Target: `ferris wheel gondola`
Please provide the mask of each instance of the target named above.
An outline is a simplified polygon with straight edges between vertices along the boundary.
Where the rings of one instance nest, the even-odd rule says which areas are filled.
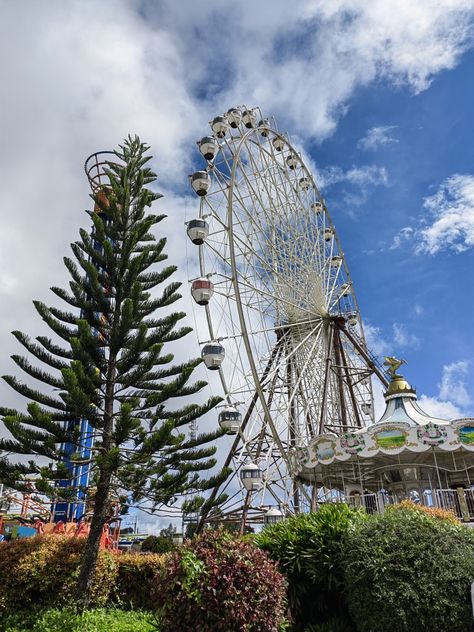
[[[286,513],[299,512],[315,499],[294,476],[292,462],[301,458],[309,442],[317,435],[359,428],[373,421],[373,400],[370,376],[375,367],[366,347],[361,319],[348,266],[333,223],[314,179],[302,158],[287,136],[279,132],[273,119],[265,118],[257,108],[233,108],[210,123],[215,136],[202,139],[217,149],[206,168],[191,176],[192,187],[201,199],[199,217],[188,223],[188,235],[199,247],[200,280],[212,280],[212,296],[202,303],[206,313],[207,332],[199,331],[205,365],[219,373],[222,390],[229,407],[239,402],[239,426],[226,460],[226,465],[233,465],[242,486],[244,514],[277,503]],[[258,468],[258,484],[251,485],[247,479]],[[200,221],[206,224],[197,239],[194,229]]]

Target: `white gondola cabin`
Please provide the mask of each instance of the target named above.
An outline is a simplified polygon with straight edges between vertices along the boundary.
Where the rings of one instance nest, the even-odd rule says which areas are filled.
[[[240,477],[243,485],[247,491],[257,491],[261,487],[262,483],[263,473],[260,467],[254,463],[245,463],[241,468],[240,473]]]
[[[270,126],[270,123],[268,119],[261,119],[258,124],[258,128],[261,128],[260,131],[261,136],[266,137],[268,136],[268,130]]]
[[[272,143],[276,151],[282,151],[285,146],[285,143],[283,139],[279,137],[275,137],[272,141]]]
[[[219,146],[215,139],[212,137],[203,137],[198,143],[199,149],[205,159],[209,161],[213,160],[217,153]]]
[[[273,507],[268,509],[265,513],[263,517],[264,523],[266,525],[271,525],[280,522],[284,519],[284,514],[277,508]]]
[[[323,211],[323,206],[321,202],[319,201],[311,204],[311,209],[316,215],[320,215]]]
[[[302,177],[299,181],[300,187],[305,191],[309,189],[311,185],[311,181],[309,177]]]
[[[216,116],[211,123],[211,128],[217,138],[224,138],[226,133],[229,128],[229,122],[225,116]]]
[[[255,127],[256,125],[256,117],[255,113],[251,110],[245,110],[242,115],[242,120],[245,126],[245,127],[250,129]]]
[[[191,285],[191,293],[193,298],[197,304],[202,305],[207,305],[209,302],[214,292],[214,287],[212,282],[206,277],[202,277],[193,281]]]
[[[331,266],[334,267],[338,267],[341,265],[342,261],[342,257],[339,255],[335,255],[331,257]]]
[[[198,218],[192,220],[188,222],[187,227],[187,234],[192,243],[196,245],[202,245],[205,241],[208,236],[209,232],[209,226],[207,222],[203,219]]]
[[[205,171],[198,171],[190,176],[191,186],[198,196],[202,197],[206,195],[210,187],[210,181],[209,174]]]
[[[370,403],[364,402],[361,406],[362,412],[367,415],[371,413],[372,409],[372,407]]]
[[[225,406],[220,412],[218,418],[218,422],[221,429],[228,434],[231,435],[237,434],[239,430],[242,423],[242,416],[240,412],[233,406]]]
[[[347,321],[348,325],[352,328],[356,327],[358,323],[358,319],[356,314],[352,313],[347,317]]]
[[[211,370],[217,370],[221,365],[225,357],[225,349],[218,341],[214,341],[205,345],[201,352],[201,356],[207,368]]]
[[[242,113],[236,108],[232,108],[228,110],[227,115],[227,119],[229,123],[231,128],[236,129],[240,124],[242,120]]]
[[[351,288],[349,283],[343,283],[340,288],[340,295],[341,297],[346,296],[349,294],[350,294]]]
[[[298,163],[298,158],[294,153],[290,153],[286,159],[286,162],[289,168],[293,170],[295,169]]]
[[[324,240],[328,242],[329,241],[333,238],[333,236],[334,232],[332,228],[326,228],[324,231]]]

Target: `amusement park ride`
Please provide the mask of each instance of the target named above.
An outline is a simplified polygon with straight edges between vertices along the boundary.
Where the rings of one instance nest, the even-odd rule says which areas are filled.
[[[428,503],[455,507],[453,485],[466,487],[474,455],[466,441],[457,441],[463,459],[456,461],[452,447],[449,467],[445,460],[446,443],[441,449],[443,458],[438,458],[437,431],[443,437],[446,421],[431,418],[418,408],[415,391],[395,372],[402,362],[388,357],[386,372],[367,348],[354,288],[334,224],[314,179],[302,157],[272,119],[265,118],[259,109],[242,106],[214,118],[210,123],[212,134],[203,137],[197,144],[206,166],[190,176],[190,185],[200,199],[199,215],[187,223],[187,236],[198,249],[200,276],[191,280],[191,295],[205,313],[205,326],[197,327],[205,366],[218,374],[225,405],[219,410],[219,425],[229,437],[224,465],[233,467],[233,475],[212,497],[225,490],[230,498],[218,513],[202,516],[199,528],[213,520],[239,524],[242,532],[247,524],[276,522],[287,515],[316,509],[321,502],[362,502],[365,496],[386,502],[415,494]],[[372,381],[375,376],[386,390],[387,410],[375,424]],[[408,438],[429,433],[431,438],[416,449]],[[396,448],[383,433],[396,433]],[[460,420],[458,426],[469,430],[472,420]]]
[[[212,500],[225,491],[229,499],[217,510],[201,516],[198,529],[212,522],[230,523],[243,532],[248,525],[274,523],[289,515],[316,509],[321,503],[340,502],[362,506],[368,511],[383,511],[386,504],[405,499],[451,509],[466,521],[474,521],[474,419],[442,420],[427,415],[418,405],[415,390],[397,372],[403,361],[386,357],[384,369],[367,348],[352,279],[334,225],[312,174],[286,134],[279,132],[275,120],[264,117],[258,108],[238,107],[210,121],[211,133],[197,143],[206,165],[190,177],[190,185],[200,200],[199,215],[187,222],[187,235],[197,249],[200,276],[190,280],[192,297],[204,315],[197,329],[205,366],[219,378],[214,382],[225,400],[217,415],[227,453],[221,460],[234,471],[227,481],[211,493]],[[44,513],[31,504],[31,498],[20,498],[21,518],[37,514],[36,531],[82,535],[87,533],[89,470],[68,460],[66,464],[77,493],[73,501],[55,503]],[[101,151],[86,160],[86,174],[95,196],[107,195],[107,159],[116,154]],[[379,420],[375,421],[372,381],[375,377],[385,389],[386,410]],[[73,422],[80,427],[85,461],[92,450],[92,432],[87,419]],[[116,548],[120,526],[118,511],[104,534],[103,545]]]

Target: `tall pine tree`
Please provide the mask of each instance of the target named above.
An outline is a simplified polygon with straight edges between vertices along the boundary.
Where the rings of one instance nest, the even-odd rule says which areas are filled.
[[[166,216],[150,214],[146,209],[161,196],[147,187],[157,178],[148,166],[147,146],[130,136],[115,153],[106,170],[106,183],[93,194],[95,209],[91,214],[93,231],[80,230],[80,240],[71,244],[74,257],[63,259],[71,278],[68,289],[50,288],[67,305],[63,310],[34,301],[36,310],[54,334],[54,340],[41,335],[34,341],[19,331],[12,332],[18,340],[44,368],[19,355],[11,356],[19,368],[42,385],[37,389],[11,376],[2,376],[6,382],[29,401],[26,413],[4,407],[0,409],[4,424],[13,438],[0,440],[0,450],[33,457],[28,465],[3,461],[0,475],[7,484],[22,489],[27,474],[36,474],[36,487],[40,491],[64,501],[76,497],[77,489],[72,486],[71,464],[89,467],[94,481],[93,514],[77,587],[78,603],[87,608],[103,527],[109,518],[111,495],[126,492],[136,501],[146,498],[155,506],[174,502],[177,496],[192,497],[187,510],[194,510],[203,500],[198,494],[221,482],[227,475],[226,470],[204,480],[199,473],[216,465],[214,439],[221,435],[220,431],[200,435],[194,440],[186,430],[190,423],[212,409],[219,400],[211,397],[203,406],[195,403],[175,404],[176,398],[193,396],[205,386],[206,382],[190,380],[200,359],[174,365],[170,344],[189,333],[190,328],[178,326],[185,314],[164,309],[160,318],[156,313],[179,300],[179,283],[171,282],[160,290],[176,270],[174,266],[158,266],[167,258],[163,251],[167,239],[154,239],[153,228]],[[94,438],[92,450],[84,450],[79,421],[87,419]],[[37,457],[45,457],[47,465],[39,465]]]

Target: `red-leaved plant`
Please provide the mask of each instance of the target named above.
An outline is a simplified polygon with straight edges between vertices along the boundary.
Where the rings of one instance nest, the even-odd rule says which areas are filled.
[[[179,630],[191,630],[198,632],[275,632],[284,620],[285,608],[286,581],[266,554],[250,542],[244,541],[224,531],[207,531],[199,537],[167,555],[154,581],[152,597],[158,612],[161,632],[175,632]]]

